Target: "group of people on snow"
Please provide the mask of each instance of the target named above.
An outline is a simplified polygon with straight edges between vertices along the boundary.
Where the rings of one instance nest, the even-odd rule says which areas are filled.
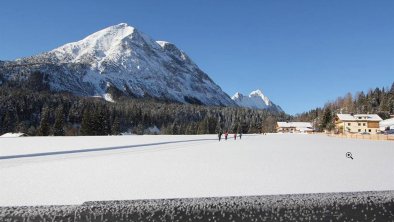
[[[225,140],[229,139],[228,138],[229,133],[226,131],[225,130],[224,135]],[[221,131],[218,133],[218,138],[220,142],[223,134]],[[238,133],[234,133],[233,136],[235,141],[237,139],[237,135]],[[242,133],[239,133],[239,138],[240,139],[242,139]]]

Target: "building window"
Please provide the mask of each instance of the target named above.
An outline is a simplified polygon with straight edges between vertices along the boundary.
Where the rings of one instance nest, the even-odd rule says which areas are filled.
[[[366,126],[366,123],[363,123],[363,126]]]
[[[361,132],[361,129],[358,129],[358,132]]]
[[[348,123],[348,126],[352,125],[350,124],[352,123]]]
[[[369,129],[369,132],[371,132],[371,129]]]
[[[358,123],[358,126],[361,126],[361,123]]]

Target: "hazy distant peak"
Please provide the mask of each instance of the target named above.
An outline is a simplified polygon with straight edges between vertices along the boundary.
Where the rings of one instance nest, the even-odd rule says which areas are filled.
[[[238,99],[243,97],[243,94],[239,93],[241,92],[237,92],[231,97],[233,100]]]
[[[235,101],[238,106],[255,109],[269,109],[277,111],[283,111],[280,107],[271,102],[269,98],[263,94],[262,90],[258,89],[254,91],[253,91],[248,95],[250,96],[245,96],[242,94],[238,92],[234,94],[231,98]]]
[[[266,96],[263,94],[262,90],[258,89],[254,91],[252,91],[249,95],[249,97],[258,97],[262,99],[267,106],[271,105],[270,104],[270,99]]]

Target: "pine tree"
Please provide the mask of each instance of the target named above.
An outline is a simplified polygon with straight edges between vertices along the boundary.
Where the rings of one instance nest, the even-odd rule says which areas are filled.
[[[6,88],[3,84],[0,88],[0,131],[13,131],[17,129],[28,130],[30,135],[42,135],[41,131],[45,131],[44,134],[51,134],[54,127],[53,133],[57,135],[60,123],[59,116],[56,109],[52,118],[52,113],[45,113],[43,107],[58,107],[61,103],[63,107],[63,122],[65,134],[70,135],[107,135],[118,131],[115,121],[115,116],[121,117],[120,128],[133,129],[133,132],[144,133],[144,129],[152,125],[160,126],[161,132],[175,133],[177,134],[216,133],[220,122],[220,127],[223,131],[230,130],[238,123],[245,132],[257,132],[261,129],[261,125],[270,112],[265,110],[254,110],[231,107],[220,107],[189,105],[159,102],[151,100],[141,100],[125,99],[114,104],[108,103],[96,98],[87,98],[77,97],[70,94],[41,92],[33,91],[27,87],[23,88]],[[286,115],[273,114],[276,120],[286,119]],[[268,122],[265,127],[273,128],[276,122]],[[393,110],[393,100],[389,100],[388,107]],[[176,119],[176,127],[172,127]]]
[[[188,135],[193,135],[197,133],[197,129],[195,128],[197,128],[196,123],[192,122],[188,124],[187,125],[185,130],[185,134]]]
[[[109,117],[107,109],[103,107],[99,107],[101,108],[95,108],[95,112],[94,110],[92,117],[91,115],[89,126],[90,124],[91,135],[109,135],[111,132],[111,128],[109,122]]]
[[[175,120],[171,126],[171,135],[176,135],[180,134],[179,129],[180,128],[179,124],[177,120]]]
[[[220,121],[217,121],[215,129],[215,133],[223,132],[222,131],[222,129]]]
[[[324,129],[328,130],[332,130],[334,126],[332,122],[333,122],[333,118],[331,109],[328,106],[324,111],[324,112],[320,126],[321,130],[325,130]]]
[[[208,117],[207,120],[208,133],[211,134],[215,134],[216,132],[217,125],[217,121],[216,119],[212,117]]]
[[[64,136],[65,132],[64,131],[64,115],[63,106],[59,106],[56,110],[55,115],[55,122],[53,127],[54,135],[55,136]]]
[[[203,120],[199,122],[197,132],[197,134],[207,134],[208,132],[207,127],[208,129],[208,125],[206,119],[203,119]]]
[[[81,124],[81,130],[80,128],[81,135],[87,136],[88,135],[93,135],[92,129],[91,126],[91,116],[90,111],[89,109],[85,109],[83,112],[83,114]]]
[[[9,112],[6,112],[2,122],[2,126],[1,130],[3,134],[4,133],[13,132],[14,131],[15,123],[15,119],[13,114],[12,111],[7,111]]]
[[[49,108],[46,106],[42,109],[41,116],[39,131],[39,135],[42,136],[48,136],[50,132],[49,117]]]
[[[390,93],[394,95],[394,83],[393,81],[391,88],[390,89]]]
[[[120,122],[118,117],[116,116],[111,127],[111,134],[114,135],[119,135],[120,133]]]
[[[242,133],[242,128],[241,124],[238,124],[238,126],[236,132],[238,133]]]

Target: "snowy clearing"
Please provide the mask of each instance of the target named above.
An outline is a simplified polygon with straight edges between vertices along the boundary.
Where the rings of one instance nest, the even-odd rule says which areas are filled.
[[[44,137],[0,138],[0,206],[24,205],[81,204],[86,201],[202,197],[284,194],[364,191],[394,190],[394,143],[387,141],[373,141],[333,138],[322,135],[299,135],[271,134],[266,136],[260,135],[246,135],[240,140],[217,141],[217,135],[179,136],[119,136],[97,137]],[[353,160],[346,158],[346,152],[352,152]]]

